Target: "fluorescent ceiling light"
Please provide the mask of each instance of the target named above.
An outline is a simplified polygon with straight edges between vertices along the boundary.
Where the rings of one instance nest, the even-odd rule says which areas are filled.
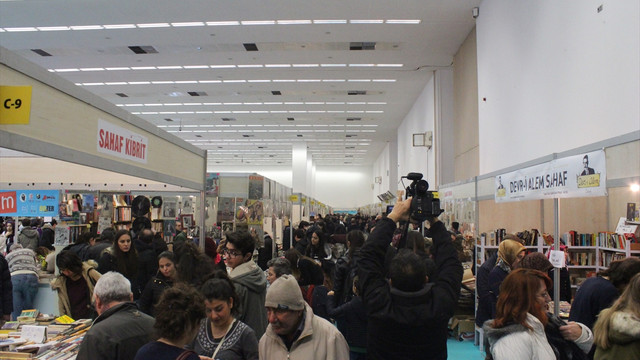
[[[31,32],[38,31],[38,29],[34,27],[16,27],[12,28],[6,28],[4,29],[8,32]]]
[[[238,68],[261,68],[264,66],[261,64],[250,64],[246,65],[237,65]]]
[[[172,23],[170,24],[174,27],[190,27],[198,26],[202,26],[206,25],[202,22],[178,22],[176,23]]]
[[[150,83],[155,84],[172,84],[175,82],[173,81],[153,81]]]
[[[304,68],[317,67],[320,65],[318,64],[292,64],[293,67],[299,67]]]
[[[421,22],[421,20],[405,19],[390,19],[385,21],[388,24],[420,24]]]
[[[247,80],[247,82],[252,83],[267,83],[272,81],[270,80]]]
[[[157,66],[157,69],[160,70],[169,70],[178,69],[182,69],[182,66],[176,65],[172,66]]]
[[[105,85],[125,85],[128,83],[124,82],[106,82]]]
[[[143,66],[139,67],[131,67],[131,70],[153,70],[157,69],[153,66]]]
[[[106,70],[103,68],[80,68],[80,71],[84,71],[82,72],[89,71],[102,71]]]
[[[185,64],[184,69],[207,69],[210,67],[207,65],[190,65],[186,66]]]
[[[240,25],[240,22],[238,21],[209,21],[211,22],[206,22],[206,25],[209,26],[229,26]]]
[[[223,81],[219,80],[200,80],[197,82],[202,83],[220,83]]]
[[[71,30],[99,30],[103,29],[103,27],[99,25],[87,25],[85,26],[71,26]]]
[[[356,20],[350,20],[350,23],[353,24],[380,24],[384,23],[384,20],[378,19],[367,20],[365,19],[360,19]]]
[[[136,28],[136,25],[132,24],[115,24],[111,25],[103,25],[104,27],[104,29],[129,29]]]
[[[291,67],[291,64],[265,64],[265,67],[270,68],[280,68]]]
[[[241,24],[244,25],[274,25],[275,23],[275,21],[271,20],[262,20],[258,21],[241,21]]]
[[[108,71],[125,71],[132,70],[128,67],[106,67],[108,68],[104,68]]]
[[[346,24],[347,22],[347,20],[341,19],[338,19],[334,20],[313,20],[313,23],[316,24]]]
[[[374,64],[349,64],[349,67],[373,67],[376,65]]]
[[[306,24],[310,24],[313,22],[310,20],[277,20],[277,24],[282,25],[295,25]]]
[[[319,66],[324,67],[345,67],[348,65],[346,64],[322,64]]]
[[[402,64],[377,64],[374,66],[381,67],[401,67],[404,65]]]
[[[234,68],[237,66],[235,65],[210,65],[210,68],[214,69],[219,68]]]
[[[170,27],[170,24],[168,23],[144,23],[142,24],[136,24],[138,28],[153,28]]]
[[[71,30],[70,27],[66,26],[54,26],[50,27],[37,27],[38,30],[43,31],[66,31]]]

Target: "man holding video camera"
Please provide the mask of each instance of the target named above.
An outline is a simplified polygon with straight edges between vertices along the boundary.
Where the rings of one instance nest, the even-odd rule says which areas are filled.
[[[425,265],[419,256],[411,251],[400,250],[391,262],[388,272],[391,280],[385,279],[384,259],[398,222],[410,220],[412,197],[403,201],[399,200],[389,215],[378,223],[360,251],[358,262],[358,270],[364,303],[369,317],[367,347],[367,359],[447,359],[447,350],[446,345],[448,320],[452,316],[460,291],[463,269],[445,226],[434,216],[426,217],[430,225],[428,235],[434,239],[431,251],[436,267],[435,273],[429,275]]]

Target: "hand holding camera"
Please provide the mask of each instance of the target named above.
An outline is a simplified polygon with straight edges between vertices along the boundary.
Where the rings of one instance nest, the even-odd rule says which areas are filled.
[[[389,218],[395,222],[404,221],[409,220],[409,216],[411,212],[411,204],[412,198],[407,198],[409,199],[403,200],[399,199],[393,208],[393,210],[388,214],[388,218]]]

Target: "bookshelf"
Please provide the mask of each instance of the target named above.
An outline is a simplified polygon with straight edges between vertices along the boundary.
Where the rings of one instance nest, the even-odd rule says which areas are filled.
[[[567,267],[570,274],[572,289],[577,289],[586,278],[597,275],[596,273],[609,267],[612,261],[623,259],[633,256],[640,256],[640,245],[627,237],[611,232],[605,232],[581,234],[575,231],[570,231],[562,235],[562,241],[568,245],[568,262]],[[497,251],[499,244],[507,233],[505,229],[498,229],[489,233],[483,233],[476,242],[476,267],[481,266],[484,261]],[[535,229],[530,232],[536,234],[537,242],[524,242],[528,252],[536,251],[544,253],[549,249],[549,245],[553,240],[548,235],[536,233]]]

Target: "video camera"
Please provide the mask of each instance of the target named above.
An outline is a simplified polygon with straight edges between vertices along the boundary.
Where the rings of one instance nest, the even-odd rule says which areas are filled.
[[[443,211],[440,207],[439,193],[436,191],[428,191],[429,185],[427,181],[422,179],[424,174],[411,172],[407,175],[401,177],[401,182],[403,178],[411,180],[412,182],[406,189],[405,199],[412,197],[410,212],[410,217],[416,221],[423,222],[430,217],[438,217]]]

